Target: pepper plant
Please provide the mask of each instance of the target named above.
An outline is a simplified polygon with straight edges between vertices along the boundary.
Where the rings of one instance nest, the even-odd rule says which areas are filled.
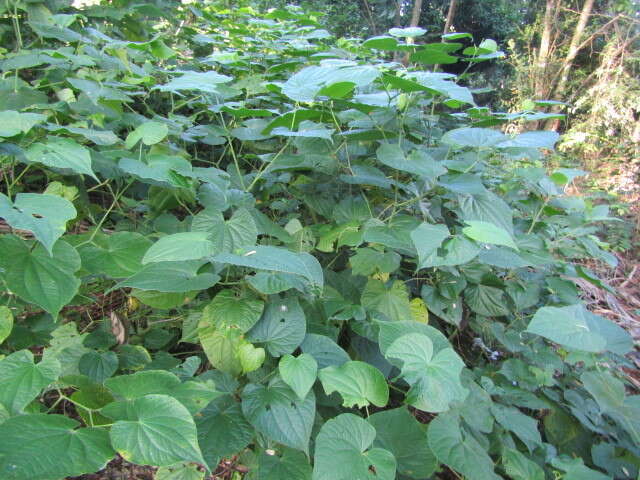
[[[233,477],[266,480],[374,480],[447,478],[523,480],[637,478],[640,461],[640,403],[625,375],[633,342],[625,330],[585,309],[575,278],[610,289],[578,260],[616,261],[596,236],[611,218],[607,207],[567,193],[567,188],[583,170],[548,167],[546,157],[558,139],[557,133],[527,130],[528,123],[552,116],[541,111],[495,112],[477,102],[482,93],[464,86],[476,62],[499,61],[502,54],[493,40],[476,41],[463,32],[436,37],[419,28],[393,29],[386,35],[367,39],[334,39],[312,15],[295,8],[259,13],[249,7],[228,9],[219,2],[192,3],[112,1],[75,10],[64,1],[8,0],[0,6],[2,49],[0,56],[0,171],[2,175],[0,257],[0,478],[10,480],[56,480],[97,471],[118,455],[131,463],[158,467],[157,479],[199,479],[214,472],[222,460],[237,468]],[[460,76],[441,71],[441,65],[462,64]],[[506,123],[522,125],[522,134],[503,134]]]

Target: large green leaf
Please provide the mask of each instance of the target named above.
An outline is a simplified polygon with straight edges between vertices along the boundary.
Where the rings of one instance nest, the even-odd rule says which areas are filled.
[[[257,467],[252,472],[251,480],[311,480],[312,474],[312,469],[306,456],[302,452],[286,448],[281,458],[271,452],[262,452],[258,458]]]
[[[410,320],[412,318],[411,307],[408,293],[406,287],[402,281],[395,281],[388,286],[380,280],[370,279],[366,285],[361,298],[362,306],[371,311],[376,311],[381,313],[391,320],[402,321]]]
[[[74,248],[64,241],[58,241],[53,248],[51,257],[41,244],[30,250],[28,244],[16,236],[10,235],[5,235],[0,238],[0,265],[5,271],[5,281],[10,290],[26,301],[37,305],[47,311],[55,318],[63,306],[70,302],[78,290],[81,281],[73,274],[80,268],[80,257]]]
[[[264,344],[271,355],[278,356],[292,353],[303,341],[306,333],[307,323],[305,314],[300,305],[296,296],[288,295],[283,298],[275,296],[270,298],[261,318],[248,333],[247,337],[251,342]]]
[[[68,169],[79,174],[87,175],[97,180],[92,168],[90,150],[68,138],[49,136],[46,143],[37,143],[31,146],[25,153],[27,160],[34,163],[41,163],[49,167],[64,169]]]
[[[494,193],[487,191],[485,192],[472,195],[463,194],[459,195],[459,201],[461,214],[461,218],[465,221],[479,221],[488,222],[502,228],[512,235],[513,231],[513,213],[511,208],[507,203]]]
[[[76,217],[77,213],[72,203],[62,197],[46,194],[22,193],[17,194],[13,203],[8,197],[0,193],[0,217],[15,229],[32,231],[34,235],[45,247],[50,254],[55,243],[65,232],[67,222]]]
[[[418,409],[430,412],[441,412],[449,410],[453,402],[463,402],[468,392],[460,382],[460,372],[465,365],[452,348],[443,348],[434,355],[433,343],[428,336],[420,334],[410,334],[399,337],[386,350],[384,356],[402,361],[402,368],[401,375],[411,387],[407,395],[407,401]]]
[[[51,358],[44,359],[35,365],[33,355],[29,350],[21,350],[9,355],[0,361],[0,383],[2,387],[0,391],[0,405],[3,405],[10,414],[20,414],[26,406],[40,394],[42,390],[57,379],[61,371],[60,363],[56,360]]]
[[[191,91],[191,90],[212,93],[218,93],[218,85],[232,81],[231,77],[217,73],[213,71],[202,72],[192,71],[185,71],[181,72],[176,72],[182,74],[178,77],[174,77],[171,81],[166,84],[154,87],[162,91],[177,92],[184,90]]]
[[[146,145],[153,145],[159,142],[165,138],[168,132],[168,126],[158,122],[151,121],[143,123],[134,130],[128,134],[125,144],[126,148],[130,149],[136,145],[139,140]]]
[[[223,252],[233,252],[238,248],[248,245],[252,245],[256,243],[258,232],[255,222],[251,214],[247,209],[241,208],[234,213],[229,220],[225,220],[221,213],[212,209],[206,209],[194,216],[192,224],[192,231],[197,232],[210,232],[210,238],[216,253]]]
[[[444,413],[439,415],[430,422],[428,430],[428,443],[438,460],[464,475],[468,480],[501,480],[499,476],[494,473],[494,462],[480,443],[470,434],[462,429],[459,417],[453,413]]]
[[[349,355],[337,344],[330,338],[326,336],[317,334],[309,333],[306,336],[300,347],[303,352],[309,354],[317,361],[318,367],[321,369],[332,365],[339,366],[350,360]]]
[[[135,288],[142,290],[153,290],[163,292],[187,292],[197,290],[204,290],[216,284],[221,279],[218,275],[208,272],[202,273],[198,273],[204,262],[200,261],[185,261],[183,262],[162,262],[147,264],[138,272],[132,276],[116,285],[116,288],[128,287]]]
[[[191,414],[195,414],[203,408],[214,399],[223,394],[216,391],[213,381],[187,380],[183,382],[173,373],[163,370],[145,370],[127,375],[119,375],[108,379],[104,382],[106,387],[117,397],[127,400],[131,400],[153,394],[169,395],[181,402]]]
[[[106,430],[98,428],[78,428],[79,422],[58,414],[30,414],[10,418],[0,425],[0,436],[3,440],[0,444],[0,477],[7,480],[55,480],[92,473],[103,468],[115,453],[109,442],[109,436]]]
[[[4,306],[0,306],[0,343],[1,345],[10,334],[13,328],[14,320],[12,312],[8,307],[3,305]]]
[[[592,352],[599,352],[610,351],[622,355],[630,351],[633,347],[632,339],[626,331],[612,322],[588,311],[581,304],[562,307],[543,307],[538,310],[529,324],[527,331],[544,337],[554,342],[571,349]]]
[[[463,228],[463,233],[468,237],[476,241],[491,244],[508,246],[518,251],[518,248],[510,234],[501,227],[489,222],[471,220],[467,220],[466,222],[468,226]]]
[[[196,426],[190,412],[179,402],[171,396],[152,394],[130,400],[115,402],[108,405],[101,410],[102,414],[113,419],[114,423],[109,433],[113,447],[124,459],[138,464],[160,466],[167,466],[184,461],[191,461],[204,464],[197,440]]]
[[[585,388],[594,398],[603,412],[615,420],[622,428],[628,432],[635,443],[640,442],[640,399],[637,395],[631,396],[626,396],[624,384],[607,372],[593,372],[589,371],[582,374],[580,378],[583,383]]]
[[[418,253],[418,268],[438,267],[447,266],[454,266],[468,263],[476,257],[481,249],[473,242],[462,236],[458,235],[452,238],[447,227],[441,224],[435,225],[423,223],[411,232],[411,239]]]
[[[505,449],[502,457],[506,472],[514,480],[545,480],[544,472],[540,466],[515,449]]]
[[[291,387],[300,399],[304,399],[315,382],[317,374],[317,370],[318,366],[316,360],[309,354],[304,353],[296,357],[289,355],[284,355],[280,360],[278,368],[281,377],[285,383]]]
[[[239,375],[242,371],[242,364],[240,360],[239,351],[240,346],[246,342],[242,336],[242,332],[235,328],[229,328],[219,329],[206,323],[198,327],[198,336],[203,349],[213,367],[226,373],[233,375]]]
[[[320,370],[318,375],[325,391],[328,395],[336,391],[342,396],[344,407],[352,407],[356,405],[360,408],[373,404],[379,407],[383,407],[387,404],[389,397],[389,389],[384,376],[376,367],[360,361],[349,361],[340,366],[330,366]]]
[[[467,287],[464,293],[465,300],[469,307],[475,312],[481,315],[491,317],[507,315],[509,311],[503,290],[497,287],[480,284],[475,284]]]
[[[117,232],[110,235],[96,235],[90,244],[79,246],[78,250],[82,259],[82,266],[93,274],[106,275],[112,278],[123,278],[131,276],[142,269],[142,258],[152,244],[150,240],[138,233],[132,232]]]
[[[254,435],[254,430],[243,415],[240,404],[232,395],[226,395],[214,400],[197,415],[195,419],[198,432],[198,440],[204,456],[210,469],[215,468],[221,458],[229,457],[243,450],[251,441]]]
[[[116,371],[118,367],[118,359],[116,354],[112,351],[100,352],[93,350],[86,353],[80,358],[78,366],[80,373],[86,375],[93,381],[96,383],[101,383],[106,379],[112,376]]]
[[[308,453],[309,441],[314,421],[316,404],[314,395],[311,391],[304,400],[300,400],[291,388],[286,385],[280,378],[274,378],[267,386],[254,384],[247,384],[242,393],[242,411],[251,424],[260,432],[272,440]]]
[[[427,443],[427,427],[418,422],[405,406],[394,409],[378,412],[370,416],[367,421],[376,428],[376,437],[373,445],[391,452],[397,461],[397,469],[398,473],[409,478],[422,479],[430,477],[435,471],[438,466],[438,462]]]
[[[28,113],[18,112],[14,110],[0,111],[0,137],[12,137],[21,133],[26,133],[36,125],[43,122],[48,118],[44,115],[35,113]]]
[[[472,128],[466,127],[448,131],[442,138],[442,143],[460,147],[465,147],[484,148],[491,147],[508,139],[504,134],[496,130],[484,128]]]
[[[250,295],[237,295],[232,289],[226,289],[219,292],[209,304],[203,309],[201,324],[208,324],[219,328],[232,327],[237,328],[244,333],[250,330],[260,318],[264,309],[264,302],[258,298]]]
[[[162,262],[172,262],[194,260],[205,258],[215,254],[216,250],[210,238],[210,234],[206,232],[181,232],[165,236],[161,238],[148,249],[142,260],[143,264]]]
[[[235,254],[223,253],[215,256],[214,261],[261,270],[267,270],[298,275],[307,280],[315,291],[320,292],[324,283],[322,269],[319,263],[314,257],[307,253],[295,253],[282,248],[267,246],[257,246],[253,247],[243,247],[243,254]]]
[[[491,408],[491,410],[497,422],[504,428],[512,432],[528,447],[531,452],[538,446],[542,444],[542,440],[538,428],[538,422],[533,418],[524,414],[518,409],[514,407],[509,407],[494,403]]]
[[[383,164],[392,168],[419,176],[419,177],[433,179],[447,172],[446,168],[439,164],[429,156],[426,152],[419,150],[413,150],[407,157],[399,144],[383,144],[378,149],[376,153],[378,160]]]
[[[326,422],[322,427],[316,439],[316,444],[314,460],[313,480],[394,480],[396,476],[396,461],[392,453],[382,448],[371,448],[376,437],[376,429],[361,418],[349,413],[344,413]]]

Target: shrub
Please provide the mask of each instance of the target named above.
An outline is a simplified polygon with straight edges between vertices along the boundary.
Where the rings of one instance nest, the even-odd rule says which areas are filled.
[[[494,41],[474,45],[466,34],[446,35],[441,43],[408,46],[405,39],[423,33],[420,29],[395,29],[383,37],[336,42],[307,15],[292,9],[260,14],[248,8],[228,10],[212,5],[116,4],[54,14],[43,4],[26,3],[6,12],[21,50],[3,55],[0,106],[0,149],[5,190],[0,205],[7,232],[0,237],[0,274],[6,288],[0,299],[0,330],[4,357],[0,362],[0,476],[4,479],[57,479],[99,470],[117,454],[133,463],[161,467],[160,478],[200,478],[226,457],[249,468],[249,479],[429,479],[446,467],[469,479],[636,478],[640,438],[638,396],[626,395],[625,357],[634,347],[626,331],[585,309],[572,278],[609,288],[573,259],[592,258],[614,261],[593,236],[599,223],[613,221],[607,210],[563,193],[580,170],[546,170],[544,154],[558,141],[554,132],[535,131],[509,136],[492,127],[514,119],[539,120],[543,113],[498,114],[475,104],[472,92],[452,75],[432,70],[432,65],[500,58]],[[410,51],[412,68],[389,62],[387,52]]]

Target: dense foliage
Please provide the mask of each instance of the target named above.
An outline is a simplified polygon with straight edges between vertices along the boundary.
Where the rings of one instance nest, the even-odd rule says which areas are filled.
[[[559,139],[555,132],[529,131],[511,137],[496,128],[509,121],[535,122],[559,116],[534,110],[502,114],[476,104],[473,92],[454,75],[437,71],[436,65],[460,63],[466,69],[503,56],[493,40],[474,43],[468,34],[445,35],[441,41],[421,45],[422,28],[397,29],[365,41],[335,40],[310,16],[294,9],[261,14],[249,8],[119,1],[75,11],[58,2],[9,1],[0,8],[13,49],[0,56],[0,154],[3,183],[0,211],[6,233],[0,236],[0,350],[0,478],[14,480],[54,480],[99,470],[117,454],[135,464],[159,466],[158,479],[198,479],[230,457],[253,479],[429,479],[450,472],[471,480],[510,478],[516,480],[637,478],[640,461],[640,396],[628,394],[623,368],[633,344],[625,330],[585,309],[573,279],[580,278],[606,290],[607,286],[575,259],[615,260],[596,237],[600,224],[613,221],[606,207],[566,194],[566,187],[584,171],[546,168],[545,155]],[[409,68],[391,61],[394,52],[409,53]]]

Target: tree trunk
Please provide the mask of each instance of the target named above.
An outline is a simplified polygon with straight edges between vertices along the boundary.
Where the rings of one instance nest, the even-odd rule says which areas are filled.
[[[558,7],[557,0],[547,0],[546,5],[543,22],[543,28],[536,62],[534,87],[535,91],[535,95],[537,99],[544,99],[547,95],[548,89],[547,74],[553,28],[555,13]]]
[[[413,4],[412,14],[409,26],[414,27],[418,26],[420,18],[423,0],[414,0],[414,6]]]
[[[594,4],[594,0],[585,0],[578,22],[573,33],[567,54],[562,64],[560,78],[554,89],[554,98],[560,101],[564,100],[566,87],[573,62],[578,53],[581,48],[581,40],[590,17]],[[550,128],[554,130],[558,129],[560,121],[556,119],[549,123]]]
[[[446,18],[445,25],[443,30],[443,34],[445,34],[449,33],[449,31],[452,25],[454,16],[455,16],[455,12],[457,4],[457,0],[451,0],[449,6],[448,13]]]
[[[421,12],[423,0],[414,0],[411,18],[408,27],[417,27],[419,23]],[[403,65],[408,66],[410,53],[407,52],[403,60]],[[407,40],[407,44],[413,44],[413,37],[409,37]]]
[[[569,74],[573,61],[580,49],[580,43],[586,26],[592,11],[594,0],[585,0],[578,23],[575,28],[567,54],[562,65],[562,71],[560,79],[555,90],[556,98],[560,98],[563,96]]]

